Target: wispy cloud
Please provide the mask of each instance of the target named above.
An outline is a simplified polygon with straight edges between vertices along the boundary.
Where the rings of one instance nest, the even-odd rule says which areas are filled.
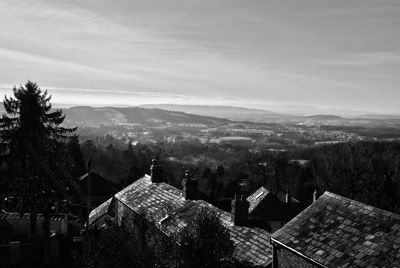
[[[399,49],[400,39],[400,7],[397,1],[347,0],[323,1],[314,0],[294,1],[267,1],[207,0],[167,1],[147,0],[121,0],[116,2],[109,0],[35,0],[31,1],[15,0],[1,0],[0,8],[0,84],[23,84],[28,78],[53,89],[54,98],[66,102],[92,102],[133,103],[156,100],[193,101],[210,103],[214,101],[247,105],[259,105],[270,103],[292,103],[325,106],[337,106],[362,109],[371,107],[376,110],[386,107],[394,110],[398,109],[399,87],[400,55]]]
[[[371,65],[394,64],[398,64],[400,67],[400,51],[393,51],[389,52],[375,52],[371,53],[351,54],[351,55],[328,58],[318,60],[319,64],[320,63],[331,65],[351,65],[360,66]]]

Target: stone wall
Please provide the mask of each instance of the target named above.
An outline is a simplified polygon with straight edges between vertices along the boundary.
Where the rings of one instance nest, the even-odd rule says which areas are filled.
[[[323,267],[318,265],[317,265],[306,259],[282,247],[275,244],[274,245],[274,268],[316,268]]]

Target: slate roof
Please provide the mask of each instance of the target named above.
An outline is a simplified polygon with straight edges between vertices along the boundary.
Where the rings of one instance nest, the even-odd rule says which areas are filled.
[[[327,267],[400,267],[400,215],[385,211],[326,191],[320,198],[282,228],[272,235],[272,242],[276,241]]]
[[[2,211],[0,214],[0,219],[8,221],[9,220],[29,220],[30,218],[30,214],[28,213],[9,212]],[[50,215],[50,220],[53,221],[61,221],[65,219],[63,214],[56,214],[54,215]],[[42,214],[37,214],[37,219],[44,217]]]
[[[205,201],[199,200],[185,200],[182,194],[182,191],[166,183],[152,183],[150,177],[147,175],[140,179],[119,192],[113,197],[121,202],[137,213],[142,214],[158,228],[166,234],[171,237],[177,234],[193,220],[195,214],[203,207],[207,207],[215,211],[220,218],[223,225],[229,229],[232,241],[236,244],[234,255],[238,260],[249,262],[256,266],[266,267],[272,263],[272,247],[270,243],[270,234],[262,229],[237,226],[232,225],[231,214],[215,207]],[[95,214],[102,214],[98,211],[105,211],[104,207],[92,211],[90,215],[91,223],[96,220]],[[108,205],[104,204],[105,208]]]
[[[116,192],[115,187],[112,183],[96,172],[92,171],[91,170],[91,174],[92,176],[90,182],[90,186],[91,196],[105,196],[109,197],[111,196]],[[85,173],[85,174],[78,178],[78,182],[81,188],[85,195],[87,194],[87,187],[88,173]]]
[[[93,224],[93,223],[109,213],[109,208],[113,199],[113,197],[111,197],[100,205],[91,211],[89,215],[89,224]]]
[[[269,221],[289,221],[301,212],[305,207],[295,199],[291,197],[291,202],[286,204],[285,200],[281,201],[278,196],[271,193],[266,187],[261,187],[246,199],[250,202],[249,211],[249,215],[253,220],[258,219],[263,219]]]
[[[283,203],[286,203],[286,193],[282,191],[280,191],[276,194],[272,194],[268,189],[262,186],[261,187],[257,189],[254,193],[247,198],[247,202],[248,200],[250,204],[249,213],[251,213],[262,201],[262,200],[270,194],[274,195],[277,199],[278,200]],[[291,196],[290,199],[292,204],[293,203],[299,203],[299,201]]]
[[[269,190],[262,186],[258,189],[251,195],[247,198],[247,200],[249,203],[250,204],[249,209],[249,213],[251,213],[260,203],[269,193]]]

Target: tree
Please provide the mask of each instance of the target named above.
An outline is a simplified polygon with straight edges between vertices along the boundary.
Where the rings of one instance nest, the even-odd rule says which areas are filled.
[[[181,245],[182,245],[184,266],[189,267],[203,268],[208,267],[222,267],[230,262],[234,249],[234,245],[230,238],[229,230],[223,226],[217,214],[207,208],[202,208],[195,218],[192,224],[188,225],[182,232]]]
[[[74,135],[69,138],[68,145],[68,150],[71,157],[71,162],[72,174],[74,177],[78,177],[83,175],[86,171],[86,167],[81,149],[79,142],[79,137],[78,135]]]
[[[46,91],[42,92],[36,83],[29,81],[24,85],[13,89],[14,97],[5,97],[4,106],[6,112],[0,120],[0,134],[2,150],[2,159],[6,164],[7,177],[12,178],[10,188],[27,186],[33,180],[34,184],[46,188],[55,188],[55,185],[49,185],[50,181],[43,181],[41,177],[50,177],[55,172],[60,176],[65,170],[66,161],[57,161],[64,158],[56,158],[63,156],[64,151],[63,142],[76,128],[67,128],[60,126],[64,120],[65,116],[61,110],[51,111],[51,104],[49,103],[51,98]],[[32,193],[31,188],[28,192]],[[36,198],[31,201],[37,200]]]
[[[93,241],[93,255],[89,257],[93,260],[96,267],[155,267],[155,261],[150,251],[146,250],[148,248],[142,248],[142,243],[139,243],[139,237],[132,229],[130,225],[133,224],[131,219],[125,218],[124,217],[121,225],[112,224],[105,229],[100,231],[98,236]],[[84,262],[78,264],[82,265]]]
[[[313,169],[315,173],[315,178],[316,186],[322,191],[327,190],[352,199],[387,210],[397,213],[400,211],[399,201],[400,195],[400,142],[357,142],[351,143],[337,144],[316,148],[312,157]]]
[[[64,142],[68,135],[74,132],[75,128],[61,127],[65,117],[60,109],[53,111],[50,102],[51,98],[46,91],[42,92],[36,83],[29,81],[24,85],[18,88],[14,87],[13,92],[14,97],[5,97],[3,104],[6,112],[0,119],[1,159],[4,164],[2,177],[8,187],[1,192],[2,197],[11,197],[18,202],[14,209],[19,211],[32,213],[31,230],[36,230],[36,213],[42,212],[45,217],[44,226],[47,244],[49,242],[48,238],[49,232],[49,215],[51,207],[61,197],[63,190],[58,181],[69,177],[69,164],[67,150]]]
[[[156,230],[153,224],[146,220],[146,211],[139,211],[139,215],[126,213],[121,219],[120,223],[110,220],[99,229],[92,230],[93,238],[93,249],[89,258],[90,262],[96,267],[136,267],[140,268],[155,267],[175,267],[178,260],[177,248],[175,242],[168,237],[163,233]],[[75,256],[76,266],[82,266],[88,262],[83,256]]]

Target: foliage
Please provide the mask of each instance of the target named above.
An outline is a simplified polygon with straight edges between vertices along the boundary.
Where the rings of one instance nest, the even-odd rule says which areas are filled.
[[[169,267],[171,263],[177,263],[177,255],[173,253],[174,249],[167,237],[158,231],[154,232],[154,227],[141,216],[135,217],[126,214],[122,219],[120,225],[113,221],[105,228],[98,230],[97,234],[93,238],[91,262],[96,267],[136,267],[140,268],[151,267]]]
[[[69,150],[70,158],[72,175],[75,179],[76,178],[83,175],[86,171],[86,167],[81,149],[79,142],[79,136],[75,135],[74,135],[69,138],[67,145],[68,152]]]
[[[315,149],[312,159],[316,179],[315,183],[322,191],[328,190],[352,199],[394,212],[400,213],[400,143],[396,142],[360,142],[356,143],[347,143],[321,147]]]
[[[400,167],[399,160],[400,150],[399,142],[361,142],[319,146],[309,149],[285,152],[273,152],[267,151],[251,152],[242,148],[232,147],[215,144],[202,144],[196,141],[183,141],[174,143],[140,144],[133,146],[118,144],[118,141],[107,138],[97,138],[97,144],[90,142],[91,146],[82,145],[82,150],[85,157],[94,156],[93,167],[102,173],[105,177],[113,179],[124,178],[127,182],[131,182],[139,178],[149,171],[151,160],[159,151],[163,162],[164,171],[166,181],[180,189],[183,174],[182,170],[191,169],[195,175],[197,171],[200,190],[208,195],[211,201],[221,198],[231,198],[236,190],[237,183],[242,179],[248,179],[249,192],[253,192],[262,185],[275,192],[289,190],[293,197],[305,203],[311,203],[315,188],[320,194],[327,190],[375,206],[395,212],[399,212],[399,193],[400,189],[399,174]],[[312,161],[304,165],[296,163],[288,163],[290,159],[307,159]],[[104,148],[110,143],[114,144],[111,151]]]
[[[193,223],[191,224],[183,230],[182,235],[181,243],[183,250],[183,259],[185,267],[222,267],[230,262],[234,249],[234,245],[230,238],[229,230],[224,227],[216,213],[204,207],[196,216]]]
[[[43,221],[45,253],[45,263],[50,262],[50,213],[55,204],[59,204],[65,191],[59,181],[70,178],[71,164],[67,148],[64,142],[68,135],[74,132],[76,128],[68,128],[61,126],[65,118],[61,110],[52,111],[50,102],[51,98],[46,91],[42,92],[36,83],[29,81],[24,85],[18,88],[14,87],[13,92],[14,97],[6,97],[3,104],[6,112],[0,119],[0,138],[2,167],[1,172],[1,185],[6,186],[0,190],[0,200],[8,200],[8,209],[21,212],[31,212],[30,227],[33,235],[36,230],[36,213],[43,213],[45,220]]]
[[[63,142],[75,129],[61,126],[65,117],[61,110],[51,110],[50,97],[46,91],[42,92],[36,83],[29,81],[25,85],[18,88],[14,87],[13,91],[14,97],[5,97],[4,106],[6,113],[0,119],[1,154],[3,162],[2,175],[3,183],[8,186],[2,190],[1,195],[12,197],[17,203],[15,209],[25,212],[36,212],[45,210],[51,203],[51,199],[57,200],[62,191],[59,187],[58,181],[67,177],[70,170],[68,151]]]

